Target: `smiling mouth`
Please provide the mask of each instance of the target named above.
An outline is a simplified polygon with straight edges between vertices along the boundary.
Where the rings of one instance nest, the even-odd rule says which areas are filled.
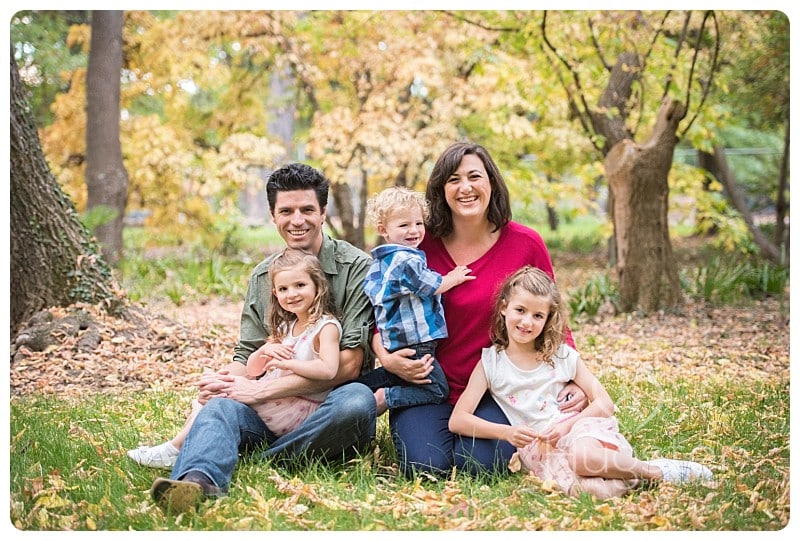
[[[288,234],[295,237],[301,237],[307,234],[308,230],[287,230]]]
[[[474,195],[472,196],[458,198],[459,203],[471,203],[477,200],[479,196],[475,195]]]

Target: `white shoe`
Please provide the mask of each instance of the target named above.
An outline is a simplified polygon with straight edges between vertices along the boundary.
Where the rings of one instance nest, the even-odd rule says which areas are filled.
[[[706,480],[711,479],[713,475],[710,469],[698,463],[690,461],[661,458],[647,461],[646,463],[657,466],[661,469],[663,477],[663,481],[674,483],[683,483],[698,480]]]
[[[172,468],[177,460],[179,450],[172,445],[171,442],[168,441],[159,445],[150,447],[148,446],[142,446],[136,449],[130,450],[126,453],[130,458],[141,465],[154,468]]]

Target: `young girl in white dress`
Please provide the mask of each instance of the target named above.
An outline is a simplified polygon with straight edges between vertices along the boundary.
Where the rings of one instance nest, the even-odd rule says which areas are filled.
[[[504,283],[495,304],[492,326],[492,347],[483,349],[481,361],[474,369],[465,390],[458,400],[449,421],[450,431],[466,436],[506,440],[517,448],[521,466],[545,481],[553,481],[571,497],[586,491],[599,498],[620,497],[644,479],[681,483],[697,479],[710,479],[713,475],[708,468],[695,462],[662,458],[646,461],[634,459],[632,447],[620,432],[614,413],[615,407],[605,388],[587,368],[575,349],[563,343],[566,320],[559,293],[553,280],[540,270],[527,265],[510,276]],[[568,381],[573,381],[586,392],[590,404],[580,413],[560,413],[556,397]],[[472,413],[488,389],[510,421],[511,426],[487,422]]]
[[[273,379],[292,373],[314,380],[329,380],[335,377],[339,364],[339,342],[342,330],[337,318],[327,279],[316,256],[301,250],[286,248],[270,264],[271,301],[266,323],[271,332],[268,344],[251,354],[247,361],[246,372],[251,379],[266,378]],[[297,428],[325,399],[328,393],[322,392],[313,395],[290,397],[266,401],[253,407],[270,430],[279,437]],[[171,440],[152,447],[145,446],[128,451],[128,456],[139,464],[160,468],[169,468],[173,466],[180,448],[201,405],[195,400],[192,412],[180,432]]]

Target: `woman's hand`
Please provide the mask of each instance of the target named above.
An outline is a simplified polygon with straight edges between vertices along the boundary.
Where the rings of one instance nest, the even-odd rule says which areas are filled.
[[[390,353],[385,350],[379,357],[381,364],[385,369],[406,381],[413,384],[426,384],[432,381],[426,377],[432,372],[434,358],[428,354],[419,359],[410,359],[415,353],[414,349],[406,348]]]
[[[585,393],[578,385],[573,382],[568,382],[557,396],[557,400],[559,403],[559,410],[563,413],[577,413],[581,411],[587,406],[589,402]]]

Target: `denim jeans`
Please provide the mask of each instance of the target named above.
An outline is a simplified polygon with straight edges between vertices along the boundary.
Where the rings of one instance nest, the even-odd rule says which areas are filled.
[[[431,383],[419,385],[412,384],[381,367],[375,369],[359,378],[358,381],[368,386],[373,392],[380,388],[384,388],[387,407],[391,410],[398,408],[428,404],[441,404],[446,400],[449,394],[449,388],[445,375],[438,362],[434,357],[433,369],[427,378],[431,379]],[[428,354],[435,357],[436,341],[430,341],[406,346],[410,349],[414,349],[415,353],[410,359],[419,359]]]
[[[400,471],[409,478],[419,471],[427,472],[437,475],[448,475],[454,467],[473,475],[483,472],[498,474],[508,473],[508,463],[516,449],[507,441],[476,438],[458,435],[449,431],[448,425],[453,406],[448,403],[436,405],[425,405],[390,411],[390,428],[400,464]],[[487,391],[473,413],[482,419],[501,424],[510,424],[505,415]]]
[[[290,460],[304,455],[323,458],[350,458],[367,447],[374,438],[376,427],[376,404],[372,392],[364,385],[353,381],[334,389],[316,411],[295,430],[279,438],[272,433],[251,407],[228,398],[214,398],[203,406],[192,425],[171,473],[170,479],[181,479],[188,471],[199,471],[209,477],[223,492],[227,492],[240,452],[246,452],[264,444],[269,446],[263,453],[263,457],[277,457]]]

